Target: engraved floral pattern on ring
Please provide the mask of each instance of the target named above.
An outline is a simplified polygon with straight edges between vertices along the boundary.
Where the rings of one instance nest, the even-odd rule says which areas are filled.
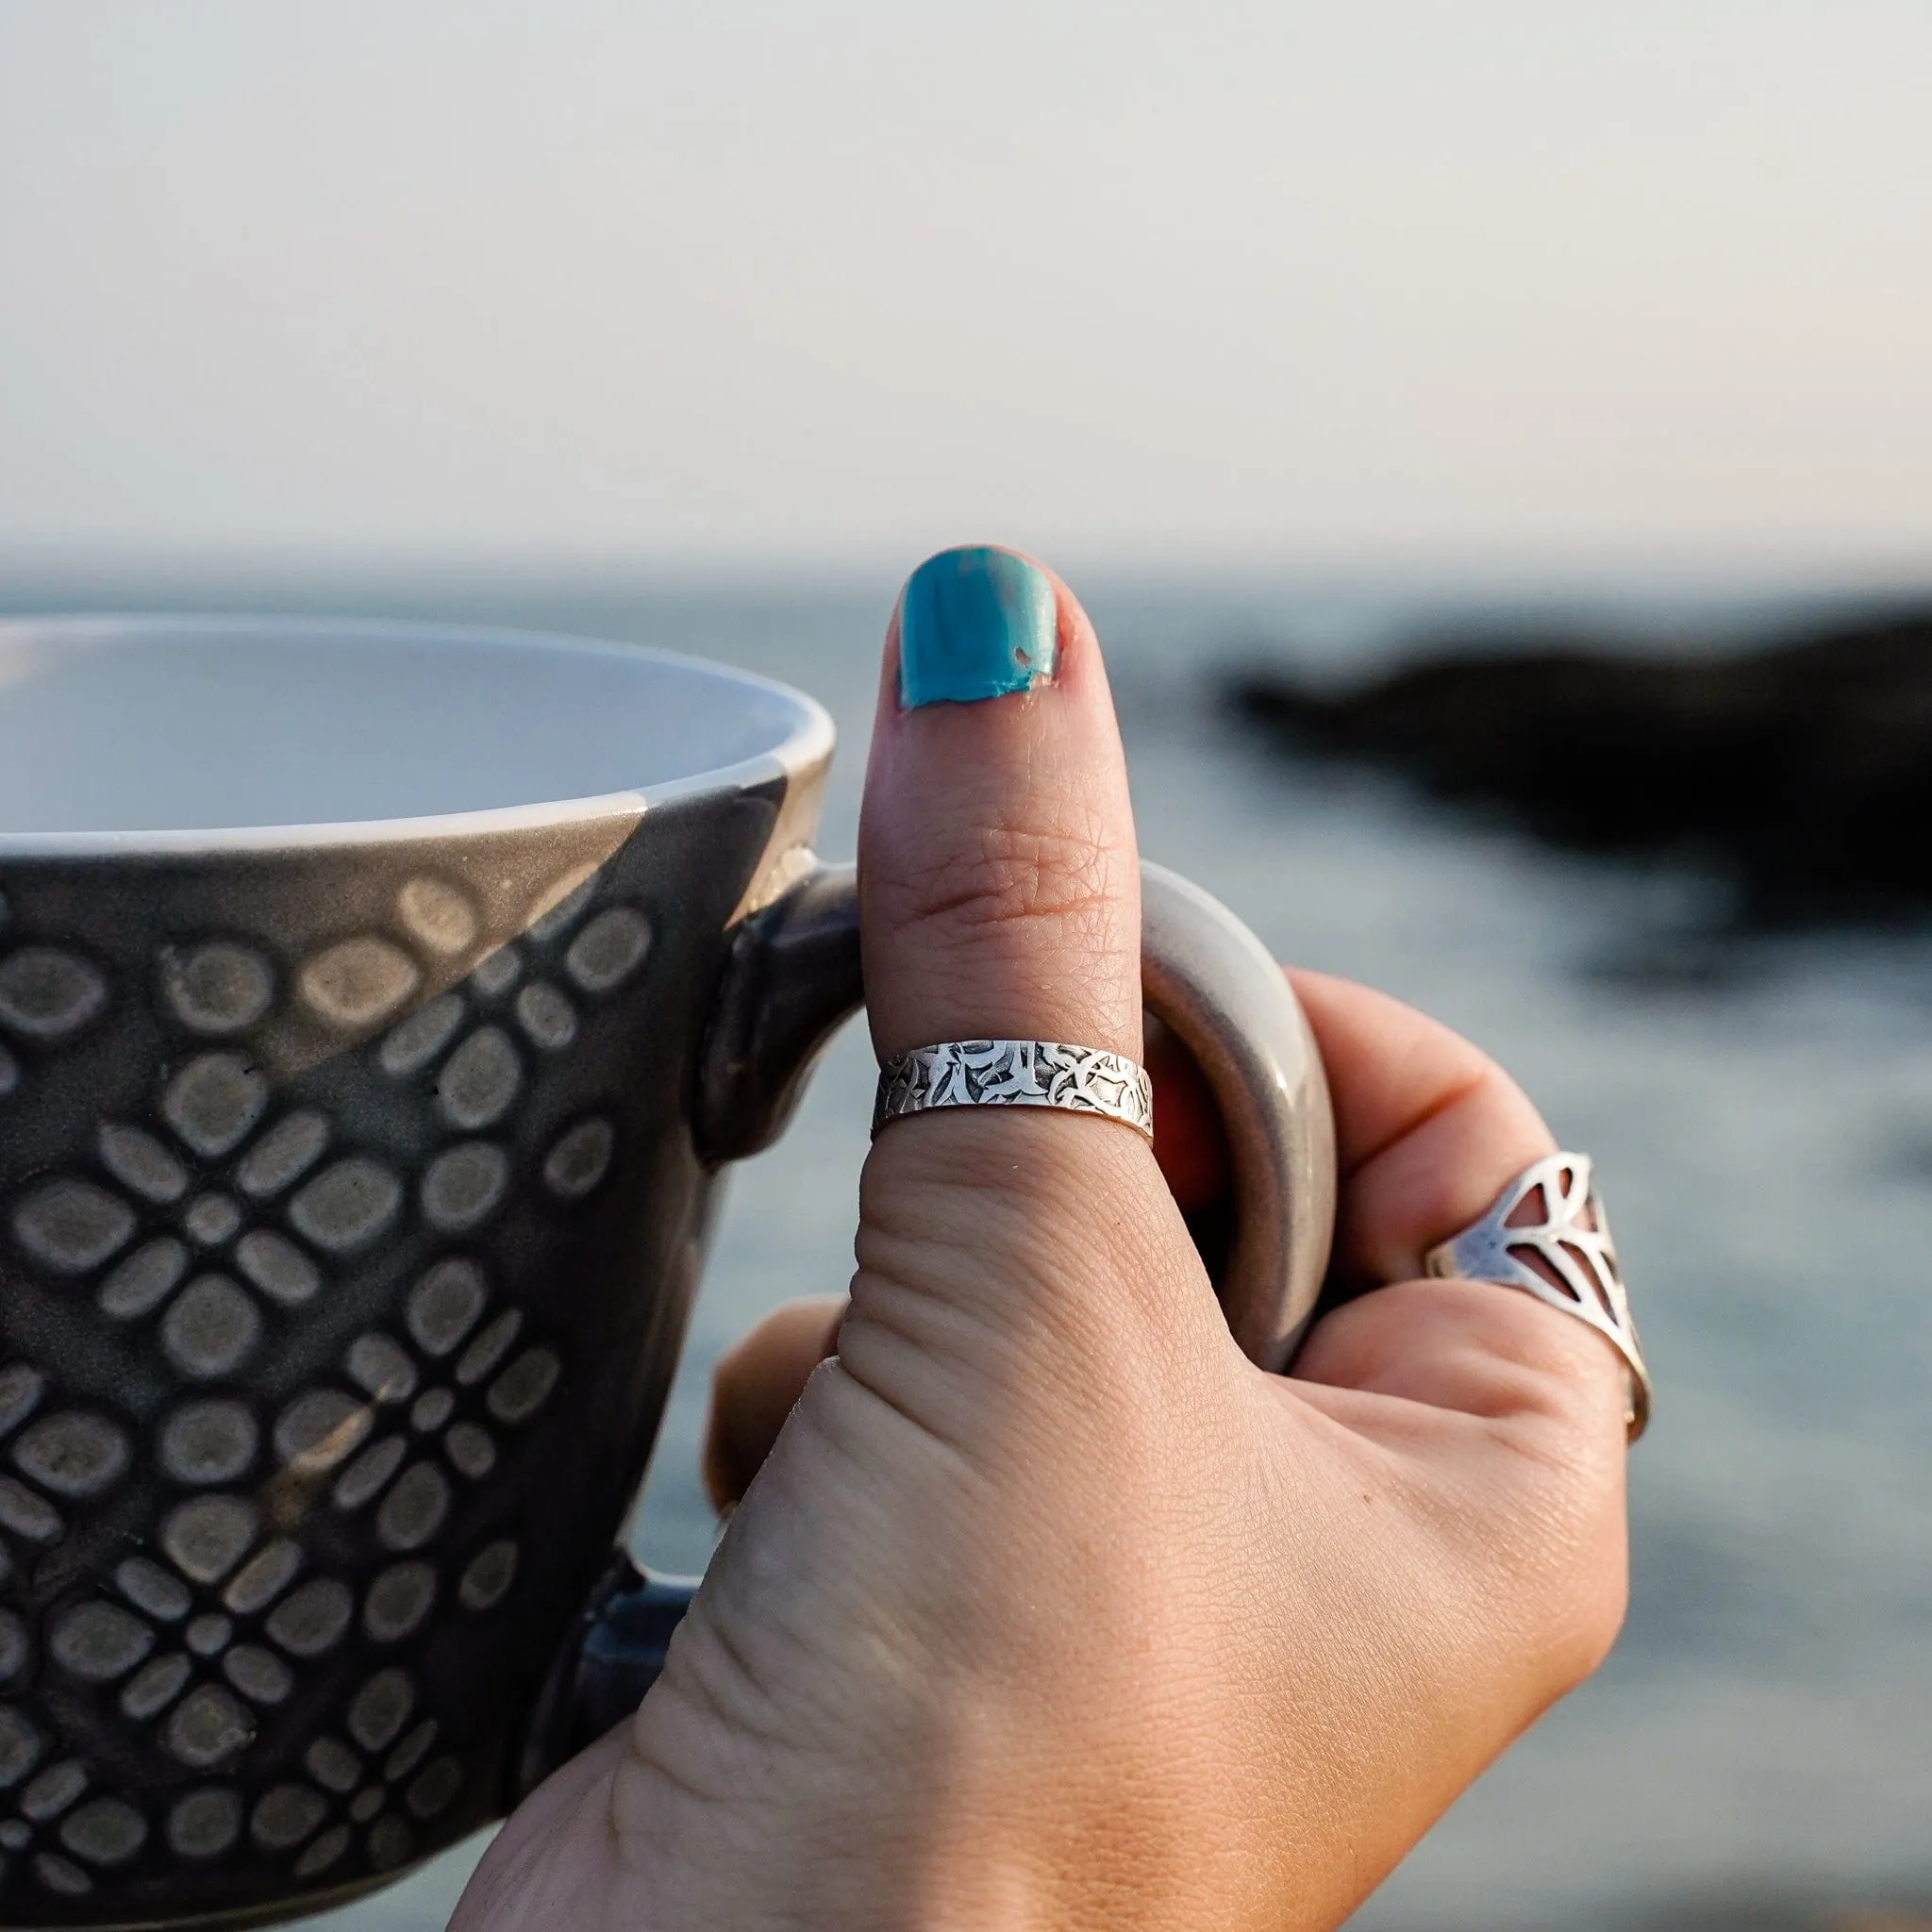
[[[969,1106],[1042,1107],[1099,1115],[1122,1122],[1151,1137],[1153,1129],[1151,1083],[1145,1070],[1125,1057],[1093,1048],[1039,1041],[980,1040],[936,1043],[895,1058],[881,1071],[873,1126],[874,1136],[891,1119],[918,1111]]]

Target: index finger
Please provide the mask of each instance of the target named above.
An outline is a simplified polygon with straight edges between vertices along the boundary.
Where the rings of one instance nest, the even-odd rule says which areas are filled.
[[[1324,1059],[1335,1107],[1341,1187],[1336,1250],[1339,1271],[1366,1287],[1419,1276],[1426,1251],[1481,1215],[1510,1178],[1557,1147],[1549,1129],[1522,1089],[1487,1054],[1453,1030],[1401,1002],[1359,984],[1315,972],[1290,971]]]

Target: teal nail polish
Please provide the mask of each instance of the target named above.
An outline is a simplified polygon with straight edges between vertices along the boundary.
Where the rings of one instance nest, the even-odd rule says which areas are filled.
[[[914,708],[936,702],[968,702],[1028,690],[1036,679],[1053,677],[1058,651],[1058,607],[1053,584],[1042,571],[1011,552],[991,547],[964,547],[940,553],[922,565],[908,582],[900,608],[899,691],[903,707]]]

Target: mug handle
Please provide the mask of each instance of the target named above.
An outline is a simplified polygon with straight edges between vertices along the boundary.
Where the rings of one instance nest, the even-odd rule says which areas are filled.
[[[1277,964],[1247,927],[1204,890],[1158,865],[1142,863],[1142,982],[1145,1006],[1174,1033],[1205,1076],[1224,1124],[1232,1161],[1235,1225],[1220,1296],[1234,1340],[1257,1365],[1275,1373],[1287,1367],[1313,1311],[1328,1261],[1336,1191],[1334,1125],[1323,1064],[1298,1001]],[[792,1114],[820,1050],[863,1000],[855,870],[819,865],[776,901],[741,922],[732,941],[699,1058],[693,1133],[700,1158],[712,1166],[745,1158],[773,1144]],[[619,1550],[545,1685],[524,1754],[519,1783],[525,1790],[636,1708],[661,1668],[671,1636],[700,1579],[648,1575]]]

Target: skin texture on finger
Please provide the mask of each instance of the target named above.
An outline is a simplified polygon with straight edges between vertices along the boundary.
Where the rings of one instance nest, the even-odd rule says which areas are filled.
[[[795,1299],[764,1318],[735,1343],[714,1369],[700,1465],[709,1501],[721,1512],[736,1506],[753,1481],[817,1363],[836,1353],[846,1296]],[[1170,1191],[1183,1212],[1210,1207],[1226,1189],[1229,1171],[1226,1141],[1205,1078],[1170,1031],[1150,1015],[1146,1021],[1146,1061],[1154,1085],[1155,1157]]]
[[[848,1298],[820,1296],[792,1300],[761,1320],[728,1350],[714,1369],[700,1466],[708,1499],[721,1513],[737,1505],[758,1473],[817,1363],[835,1354]],[[1226,1189],[1229,1171],[1226,1141],[1207,1081],[1169,1030],[1150,1016],[1146,1021],[1146,1062],[1154,1083],[1155,1157],[1170,1191],[1183,1212],[1210,1207]]]

